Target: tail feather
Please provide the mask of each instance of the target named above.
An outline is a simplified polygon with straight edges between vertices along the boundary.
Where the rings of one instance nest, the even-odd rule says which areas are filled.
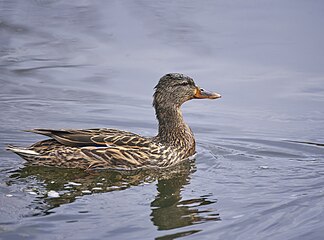
[[[12,145],[8,145],[5,149],[13,152],[21,156],[25,157],[29,157],[41,155],[35,151],[25,148],[21,147],[17,147]]]
[[[54,131],[55,132],[67,132],[63,130],[59,130],[45,129],[31,129],[29,130],[23,130],[26,132],[30,132],[43,135],[47,136],[52,137]]]

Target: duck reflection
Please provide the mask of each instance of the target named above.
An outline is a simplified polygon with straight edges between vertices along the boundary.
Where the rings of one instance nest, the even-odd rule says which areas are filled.
[[[27,166],[12,174],[9,183],[14,184],[18,181],[22,181],[27,182],[28,188],[36,192],[39,196],[36,208],[40,210],[40,214],[51,214],[51,210],[63,204],[74,202],[76,198],[79,198],[86,194],[123,190],[133,186],[157,181],[157,194],[155,198],[151,203],[151,220],[156,227],[160,230],[167,230],[186,226],[205,221],[216,220],[220,220],[218,214],[213,210],[207,210],[200,206],[215,203],[215,200],[209,200],[210,196],[204,196],[192,199],[182,200],[181,194],[184,186],[189,184],[190,180],[190,176],[195,170],[194,162],[184,162],[174,167],[161,170],[143,170],[135,172],[105,171],[93,171],[89,172],[76,169],[64,169],[34,166]],[[53,191],[57,195],[53,197]],[[33,182],[32,186],[28,184]]]
[[[190,179],[190,175],[185,172],[181,172],[171,178],[167,179],[160,179],[157,184],[157,189],[158,193],[155,199],[151,204],[152,211],[151,215],[153,224],[157,226],[159,230],[167,230],[186,226],[201,222],[213,220],[220,220],[218,213],[214,214],[214,210],[208,209],[200,210],[200,206],[208,205],[216,202],[216,200],[208,200],[209,196],[204,196],[197,198],[182,200],[182,196],[181,193],[185,185],[189,184]]]

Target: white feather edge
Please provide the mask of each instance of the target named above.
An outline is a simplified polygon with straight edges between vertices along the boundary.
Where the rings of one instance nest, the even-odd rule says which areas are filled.
[[[40,154],[32,150],[25,149],[11,146],[9,146],[8,145],[7,150],[10,150],[14,152],[23,154],[36,155],[40,155]]]

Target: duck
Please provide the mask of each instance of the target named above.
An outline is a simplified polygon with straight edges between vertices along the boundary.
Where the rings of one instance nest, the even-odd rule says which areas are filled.
[[[158,123],[158,135],[151,137],[147,137],[134,133],[121,130],[106,128],[82,129],[40,129],[38,128],[26,131],[50,137],[48,139],[40,141],[28,147],[18,147],[8,144],[7,149],[17,154],[24,159],[31,165],[66,168],[78,168],[88,170],[102,169],[123,170],[134,170],[152,168],[166,168],[191,158],[196,153],[195,140],[192,130],[185,122],[181,110],[181,106],[186,102],[193,99],[217,99],[221,97],[220,93],[210,92],[197,86],[192,78],[186,75],[179,73],[168,73],[161,77],[158,83],[155,87],[155,91],[153,95],[153,105]]]

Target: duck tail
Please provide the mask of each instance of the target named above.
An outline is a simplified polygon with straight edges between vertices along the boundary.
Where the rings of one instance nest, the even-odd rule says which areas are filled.
[[[21,156],[22,157],[27,158],[36,156],[41,155],[35,151],[25,148],[21,147],[17,147],[12,145],[7,145],[5,149],[13,152]]]

